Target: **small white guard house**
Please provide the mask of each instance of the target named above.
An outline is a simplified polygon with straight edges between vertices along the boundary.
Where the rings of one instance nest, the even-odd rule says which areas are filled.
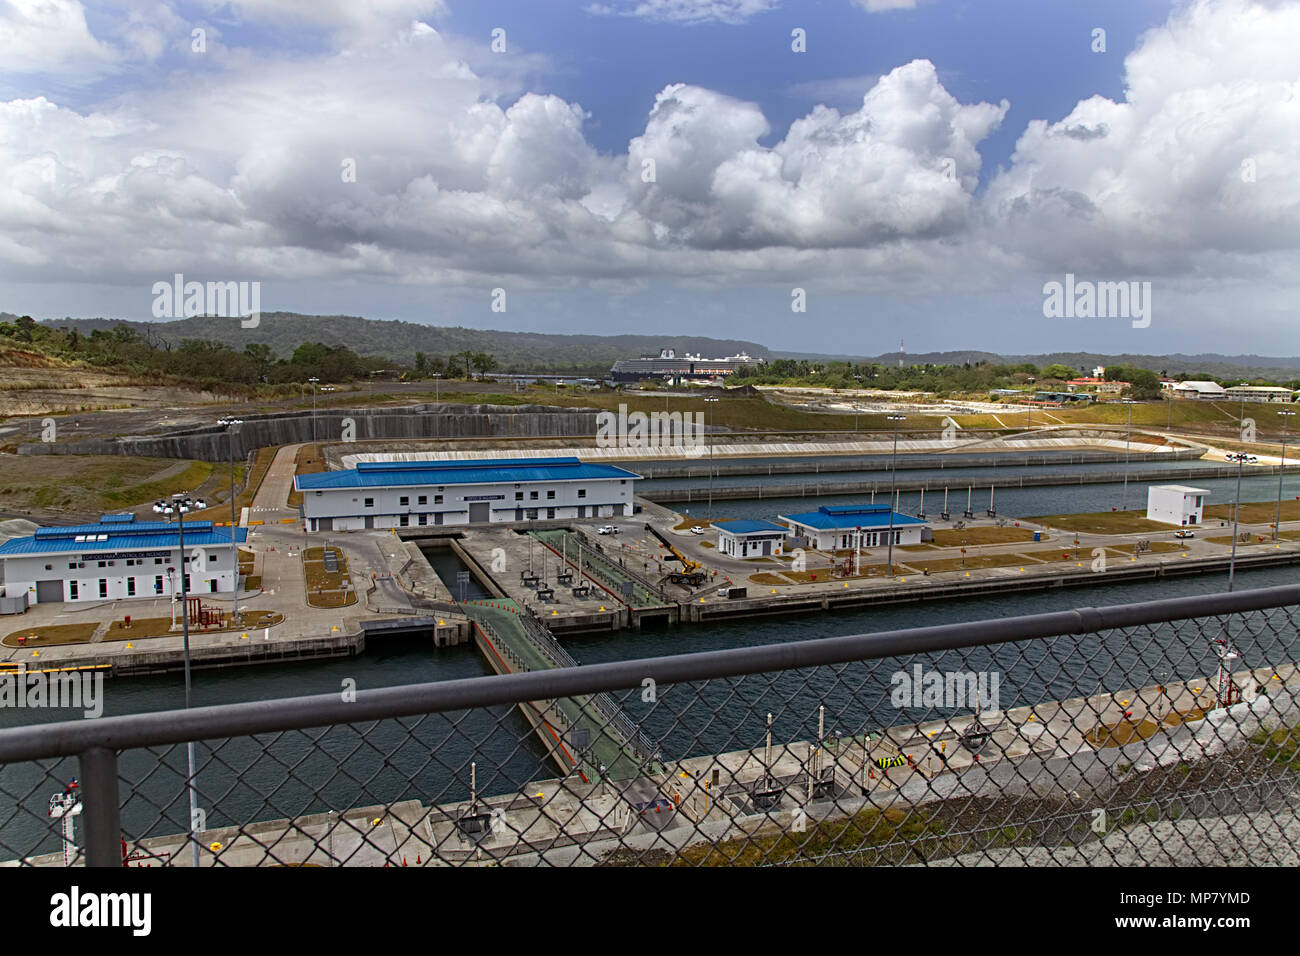
[[[131,514],[103,515],[96,525],[38,527],[33,535],[13,538],[0,545],[0,578],[6,598],[27,594],[29,604],[53,602],[91,602],[139,597],[150,598],[180,593],[179,569],[187,575],[187,591],[196,596],[233,591],[237,569],[230,527],[215,528],[211,521],[186,521],[184,530],[185,558],[181,562],[179,533],[176,522],[139,522]],[[245,542],[247,530],[234,528],[234,545]]]
[[[827,551],[851,548],[858,546],[865,548],[888,546],[891,521],[891,509],[888,504],[848,506],[823,506],[814,512],[778,516],[780,520],[787,522],[794,534],[808,539],[810,548]],[[892,526],[895,545],[920,544],[927,525],[925,521],[909,515],[892,512]]]
[[[1149,486],[1147,519],[1178,526],[1192,526],[1202,524],[1204,500],[1209,490],[1180,485]]]
[[[630,517],[633,513],[634,482],[641,476],[617,466],[585,463],[576,458],[536,458],[440,461],[364,462],[351,469],[295,476],[295,488],[303,493],[302,513],[309,532],[475,524],[556,519]]]
[[[718,552],[740,558],[776,555],[783,554],[783,543],[789,532],[786,527],[766,520],[734,520],[715,524],[718,534]]]

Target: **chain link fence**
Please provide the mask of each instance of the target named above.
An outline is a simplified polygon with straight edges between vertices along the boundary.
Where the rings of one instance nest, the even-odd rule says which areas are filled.
[[[1296,864],[1300,833],[1296,812],[1300,767],[1299,585],[803,642],[792,618],[789,643],[347,693],[32,726],[0,732],[0,860],[8,865],[265,866],[673,865],[702,866]],[[553,641],[537,621],[529,621],[530,640]]]

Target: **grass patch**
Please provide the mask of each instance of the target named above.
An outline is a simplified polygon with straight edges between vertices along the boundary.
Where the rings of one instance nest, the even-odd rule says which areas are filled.
[[[1266,523],[1271,524],[1277,516],[1277,500],[1270,501],[1241,503],[1239,520],[1243,523],[1252,524]],[[1230,502],[1205,506],[1204,515],[1207,520],[1211,518],[1231,522],[1233,517],[1233,506]],[[1293,499],[1288,500],[1284,499],[1281,504],[1281,517],[1283,521],[1300,520],[1300,500]]]
[[[333,608],[351,605],[357,601],[357,594],[351,584],[346,557],[338,547],[316,547],[306,549],[303,554],[307,601],[310,606],[320,608]],[[334,552],[338,560],[338,572],[329,572],[325,570],[324,557],[326,551]]]
[[[1032,541],[1034,532],[1027,528],[988,526],[968,528],[963,530],[941,529],[933,531],[933,544],[938,547],[958,547],[965,543],[969,545],[996,544]]]
[[[1099,725],[1086,732],[1084,736],[1088,743],[1097,748],[1106,748],[1122,746],[1133,741],[1149,739],[1159,730],[1159,726],[1155,721],[1145,719],[1140,721],[1124,720],[1111,724]]]
[[[1300,726],[1289,728],[1280,728],[1270,733],[1262,731],[1251,738],[1253,742],[1263,746],[1266,759],[1274,763],[1280,764],[1290,770],[1300,772]]]
[[[308,443],[298,449],[295,459],[295,473],[301,475],[324,472],[328,470],[324,457],[313,457],[313,445]],[[288,507],[297,507],[303,503],[303,493],[297,490],[291,490],[286,503]]]
[[[75,624],[53,625],[21,629],[6,635],[1,643],[8,647],[23,647],[32,648],[85,643],[89,642],[98,626],[98,622],[84,622]]]
[[[767,586],[789,586],[790,582],[782,575],[770,572],[760,572],[749,576],[748,580],[755,584]]]
[[[1065,532],[1100,534],[1147,533],[1171,532],[1175,529],[1170,525],[1146,519],[1141,513],[1133,511],[1063,514],[1029,517],[1022,520],[1044,525]]]

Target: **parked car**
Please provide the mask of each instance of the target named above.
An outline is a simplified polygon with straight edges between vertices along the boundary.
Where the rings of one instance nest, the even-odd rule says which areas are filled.
[[[1183,529],[1175,532],[1175,537],[1184,539],[1189,538],[1195,538],[1195,533],[1191,530]]]
[[[611,525],[606,525],[598,528],[597,533],[601,535],[617,534],[620,533],[618,527]]]
[[[705,533],[705,528],[701,526],[695,525],[690,528],[690,532],[693,534],[702,535]]]

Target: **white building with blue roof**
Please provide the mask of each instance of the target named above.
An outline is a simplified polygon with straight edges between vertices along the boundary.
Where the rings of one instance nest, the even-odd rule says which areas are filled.
[[[351,469],[295,476],[294,486],[303,496],[302,512],[308,531],[330,531],[480,524],[556,519],[631,517],[633,513],[634,484],[641,476],[614,465],[586,463],[575,457],[551,458],[378,462],[364,462]]]
[[[193,595],[232,593],[237,577],[236,545],[245,542],[247,530],[228,527],[215,528],[211,521],[186,521],[184,534],[185,554],[182,562],[179,530],[175,522],[136,521],[134,514],[103,515],[97,524],[41,527],[29,536],[11,538],[0,545],[0,585],[6,598],[27,595],[27,604],[56,602],[86,602],[167,596],[181,591],[180,572],[187,575],[186,589]]]
[[[895,545],[920,544],[928,524],[922,519],[892,511],[890,505],[821,506],[818,511],[778,516],[780,520],[786,522],[794,535],[807,539],[809,547],[819,550],[831,551],[858,547],[867,548],[888,546],[891,528]]]

